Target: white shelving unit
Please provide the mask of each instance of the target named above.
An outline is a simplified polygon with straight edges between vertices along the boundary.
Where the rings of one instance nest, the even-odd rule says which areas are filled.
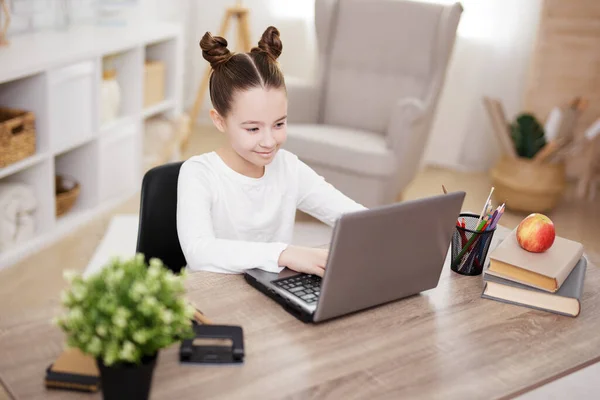
[[[139,191],[143,174],[142,157],[145,119],[158,114],[177,115],[182,111],[183,57],[183,30],[177,25],[154,22],[145,25],[132,25],[125,27],[81,26],[58,32],[41,32],[13,38],[9,47],[0,48],[0,106],[32,111],[36,118],[36,154],[0,169],[0,182],[19,182],[32,186],[38,205],[35,214],[36,228],[34,237],[0,253],[0,269],[7,267],[57,240],[100,213],[107,211]],[[108,56],[116,56],[117,79],[121,90],[121,103],[119,117],[105,124],[100,124],[100,102],[103,59]],[[144,109],[144,60],[162,60],[166,66],[165,99]],[[66,215],[56,217],[55,178],[56,174],[67,175],[80,183],[81,191],[74,207]]]

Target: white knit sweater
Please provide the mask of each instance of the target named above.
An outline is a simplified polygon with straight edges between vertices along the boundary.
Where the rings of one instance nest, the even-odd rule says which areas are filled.
[[[278,263],[279,255],[292,241],[296,209],[302,210],[332,227],[342,213],[360,210],[366,208],[347,197],[327,182],[293,154],[285,150],[279,150],[261,178],[253,178],[242,175],[229,168],[215,152],[194,156],[182,164],[178,182],[177,227],[179,238],[189,269],[193,271],[200,270],[227,273],[242,273],[245,269],[258,268],[272,272],[280,272],[282,268]]]

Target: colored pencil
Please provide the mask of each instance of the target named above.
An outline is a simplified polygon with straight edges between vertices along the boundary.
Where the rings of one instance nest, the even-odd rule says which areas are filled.
[[[491,218],[491,223],[488,225],[489,229],[493,229],[498,213],[498,209],[496,209],[493,214]]]
[[[492,194],[494,190],[494,189],[493,185],[486,201],[482,210],[479,217],[477,225],[478,223],[478,226],[488,207],[488,203],[490,202]]]
[[[212,321],[207,318],[198,308],[195,304],[194,302],[190,301],[190,305],[195,309],[194,314],[193,316],[195,321],[200,324],[211,325]]]
[[[491,229],[492,229],[496,228],[497,224],[504,212],[504,204],[501,206],[499,206],[496,212],[496,216],[494,219],[493,223],[490,228]]]

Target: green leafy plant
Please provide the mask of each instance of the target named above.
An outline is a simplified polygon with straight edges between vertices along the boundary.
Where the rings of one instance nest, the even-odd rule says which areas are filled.
[[[183,298],[185,271],[178,275],[165,268],[159,259],[151,259],[148,266],[143,255],[138,254],[129,259],[114,258],[99,272],[84,279],[81,275],[70,271],[64,274],[70,285],[62,293],[61,301],[67,312],[55,319],[55,323],[66,333],[68,346],[80,348],[83,352],[102,360],[106,366],[124,363],[141,364],[142,357],[155,355],[159,350],[183,339],[193,337],[192,321],[194,308]]]
[[[512,139],[518,155],[525,158],[533,158],[537,152],[543,148],[546,144],[543,126],[539,122],[533,114],[527,113],[521,113],[510,126]]]

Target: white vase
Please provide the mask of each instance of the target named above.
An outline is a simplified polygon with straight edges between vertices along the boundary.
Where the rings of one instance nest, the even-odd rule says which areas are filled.
[[[116,119],[119,115],[121,100],[121,94],[119,85],[114,72],[105,71],[102,83],[101,94],[101,123],[104,124]]]

